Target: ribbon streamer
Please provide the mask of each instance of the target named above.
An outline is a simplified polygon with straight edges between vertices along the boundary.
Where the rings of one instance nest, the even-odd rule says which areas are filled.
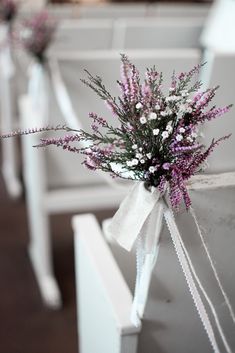
[[[28,75],[29,73],[28,93],[34,110],[41,113],[39,115],[41,118],[41,122],[36,122],[43,125],[48,124],[49,120],[49,108],[50,90],[50,86],[48,74],[44,66],[38,62],[34,62],[29,69]]]
[[[132,189],[123,201],[108,227],[107,231],[111,237],[115,238],[118,243],[129,252],[137,240],[137,249],[136,254],[137,270],[136,283],[131,318],[132,322],[137,326],[140,325],[144,310],[149,288],[153,268],[158,256],[160,241],[160,234],[162,225],[163,215],[166,221],[180,263],[183,271],[191,294],[199,315],[214,351],[216,353],[220,352],[215,336],[212,325],[194,279],[195,278],[201,291],[208,303],[214,316],[216,325],[227,352],[232,352],[225,337],[214,307],[210,299],[202,285],[196,273],[183,242],[174,218],[174,214],[155,187],[150,191],[146,190],[143,182],[138,182]]]
[[[1,45],[0,54],[0,60],[1,74],[3,78],[8,79],[12,78],[14,76],[15,72],[15,67],[12,59],[11,50],[10,38],[9,33],[10,33],[8,25],[4,24],[0,25],[0,47]]]

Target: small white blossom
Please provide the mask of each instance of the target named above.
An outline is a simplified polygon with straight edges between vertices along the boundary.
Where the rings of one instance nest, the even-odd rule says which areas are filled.
[[[172,101],[172,97],[174,96],[168,96],[170,97],[166,97],[165,101],[168,102]]]
[[[141,118],[140,116],[140,122],[141,124],[145,124],[147,121],[146,117],[142,116]]]
[[[179,141],[181,141],[183,138],[183,136],[179,134],[176,135],[176,140]]]
[[[142,102],[141,104],[140,102],[136,104],[136,109],[138,110],[142,108],[143,107]]]
[[[141,164],[144,164],[146,162],[144,161],[146,160],[142,159],[140,161]]]
[[[166,127],[166,130],[169,132],[167,133],[171,133],[173,129],[171,125],[168,124]]]
[[[182,90],[181,93],[182,97],[185,97],[189,95],[188,91],[186,90]]]
[[[127,166],[131,167],[132,165],[132,161],[128,161],[126,162]]]
[[[197,137],[197,133],[194,132],[191,134],[192,138],[196,138]]]
[[[163,131],[161,135],[162,135],[163,139],[165,139],[169,137],[169,133],[167,131]]]
[[[155,110],[159,111],[161,108],[159,104],[156,104],[155,106]]]
[[[152,173],[156,172],[155,171],[155,167],[151,166],[149,168],[149,172]]]
[[[182,98],[180,96],[172,95],[173,96],[166,97],[165,101],[166,99],[166,102],[174,102],[179,100]]]
[[[139,161],[136,159],[134,159],[130,162],[132,162],[132,165],[138,165]]]
[[[137,147],[137,144],[133,144],[132,147],[133,150],[137,149],[138,145]]]
[[[189,107],[187,108],[186,108],[185,112],[188,113],[192,113],[192,109],[193,108]]]
[[[147,153],[146,155],[148,159],[151,159],[152,157],[151,153]]]
[[[193,139],[189,136],[188,135],[187,139],[189,142],[193,142]]]
[[[141,153],[136,153],[136,158],[141,159],[143,156]]]
[[[153,135],[157,136],[159,134],[160,130],[158,129],[153,129]]]
[[[140,146],[139,151],[142,152],[143,150],[142,146],[141,148]]]
[[[183,104],[179,106],[179,108],[180,112],[185,112],[186,108],[187,107]]]
[[[179,130],[180,133],[184,133],[185,132],[185,128],[181,127]]]
[[[166,111],[167,116],[168,115],[171,115],[172,114],[172,110],[168,108]]]
[[[163,111],[159,114],[164,117],[167,116],[167,112],[165,111]]]
[[[169,90],[171,92],[172,92],[176,89],[174,87],[170,87]]]
[[[148,118],[149,116],[149,120],[155,120],[157,118],[157,114],[155,112],[151,112],[150,114],[149,112]]]

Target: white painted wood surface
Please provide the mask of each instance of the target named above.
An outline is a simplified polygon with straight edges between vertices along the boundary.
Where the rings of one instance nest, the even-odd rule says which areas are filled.
[[[176,3],[168,2],[170,3],[164,2],[155,2],[157,3],[150,4],[148,8],[148,14],[151,16],[155,16],[158,18],[175,17],[184,18],[189,17],[202,18],[206,18],[210,10],[211,6],[210,4],[206,4],[200,3],[201,4],[180,2]]]
[[[191,17],[193,18],[184,17],[180,18],[169,17],[156,19],[152,17],[150,18],[144,18],[122,19],[116,20],[113,43],[113,47],[119,49],[161,49],[199,48],[199,40],[202,28],[204,23],[204,19]]]
[[[235,70],[235,53],[228,53],[221,51],[205,49],[203,57],[203,61],[207,63],[202,70],[200,79],[203,81],[203,89],[210,87],[220,86],[213,100],[212,104],[221,107],[235,103],[234,94]],[[204,133],[205,137],[203,141],[206,145],[210,144],[213,138],[217,139],[218,138],[230,134],[232,134],[230,138],[219,145],[208,159],[209,164],[206,173],[218,173],[228,171],[235,171],[235,159],[234,155],[235,141],[235,109],[233,106],[230,111],[222,116],[206,124],[203,128],[202,132]]]
[[[75,236],[75,263],[76,277],[78,316],[79,348],[79,352],[84,353],[96,352],[99,353],[135,353],[137,348],[138,334],[140,327],[136,328],[130,321],[130,317],[132,302],[132,296],[128,287],[100,230],[98,223],[93,215],[89,214],[81,216],[77,216],[73,218],[73,225]]]
[[[12,47],[10,42],[10,34],[8,26],[5,24],[0,24],[0,44],[1,48],[0,59],[0,91],[1,95],[0,99],[1,125],[1,131],[12,131],[15,125],[16,119],[16,88],[15,84],[16,76],[15,62]],[[16,198],[21,195],[22,189],[19,173],[18,153],[17,140],[1,140],[2,152],[2,172],[7,191],[11,197]]]
[[[50,52],[53,52],[55,50],[74,50],[72,51],[81,50],[92,50],[107,49],[111,49],[113,33],[113,25],[114,21],[110,19],[81,19],[77,20],[73,19],[68,19],[59,22],[58,27],[55,34],[53,43],[50,47]]]
[[[235,4],[233,0],[215,0],[212,6],[210,13],[206,22],[205,23],[205,27],[202,33],[201,42],[203,46],[208,49],[228,53],[235,53],[235,44],[234,40],[235,34],[235,28],[234,24],[235,20]]]

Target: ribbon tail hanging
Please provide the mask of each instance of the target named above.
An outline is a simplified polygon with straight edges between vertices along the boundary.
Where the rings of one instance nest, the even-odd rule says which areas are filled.
[[[31,100],[33,107],[39,114],[41,121],[36,123],[40,123],[44,125],[48,123],[49,119],[49,97],[50,93],[49,86],[49,79],[46,71],[43,65],[38,63],[34,63],[29,71],[29,75],[28,94]]]
[[[1,73],[2,77],[6,79],[10,79],[14,76],[15,72],[15,66],[12,57],[9,29],[8,25],[4,24],[3,24],[1,25],[0,26],[0,42],[2,47],[0,51],[0,61]]]
[[[183,271],[188,286],[200,318],[202,322],[211,344],[215,353],[220,353],[220,352],[215,336],[212,325],[209,318],[199,292],[196,285],[188,262],[182,246],[180,233],[176,224],[172,210],[168,208],[164,212],[164,217],[166,221],[176,252],[179,261]]]
[[[162,225],[163,213],[164,206],[162,200],[158,201],[153,210],[145,222],[138,237],[137,241],[136,258],[137,270],[135,291],[134,296],[132,308],[131,319],[135,326],[140,326],[140,321],[143,317],[144,312],[148,295],[150,283],[154,266],[157,260],[158,255],[159,251],[159,242]]]

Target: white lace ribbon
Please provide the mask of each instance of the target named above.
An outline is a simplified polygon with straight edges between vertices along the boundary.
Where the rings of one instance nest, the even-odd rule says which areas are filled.
[[[11,51],[11,47],[9,35],[9,29],[8,25],[4,24],[0,24],[0,47],[1,45],[0,52],[0,62],[1,74],[5,79],[9,79],[14,76],[15,71],[15,67],[12,58]]]
[[[138,182],[123,201],[108,227],[107,232],[126,250],[130,251],[136,240],[136,245],[137,249],[136,254],[137,268],[136,283],[132,309],[131,320],[138,327],[141,323],[141,319],[143,315],[153,268],[158,256],[160,241],[160,234],[162,225],[163,215],[168,226],[175,249],[195,305],[211,344],[214,352],[219,353],[220,351],[217,343],[212,325],[197,286],[197,284],[208,303],[214,316],[216,325],[227,352],[232,353],[224,334],[214,307],[209,297],[198,278],[188,253],[183,243],[182,239],[175,221],[173,213],[155,188],[150,192],[146,189],[143,182]]]
[[[49,110],[50,88],[50,84],[48,74],[44,66],[38,62],[34,62],[29,68],[29,72],[28,73],[29,77],[28,88],[28,94],[30,98],[33,109],[38,112],[41,119],[41,121],[36,123],[44,124],[42,125],[48,124],[49,120]]]

